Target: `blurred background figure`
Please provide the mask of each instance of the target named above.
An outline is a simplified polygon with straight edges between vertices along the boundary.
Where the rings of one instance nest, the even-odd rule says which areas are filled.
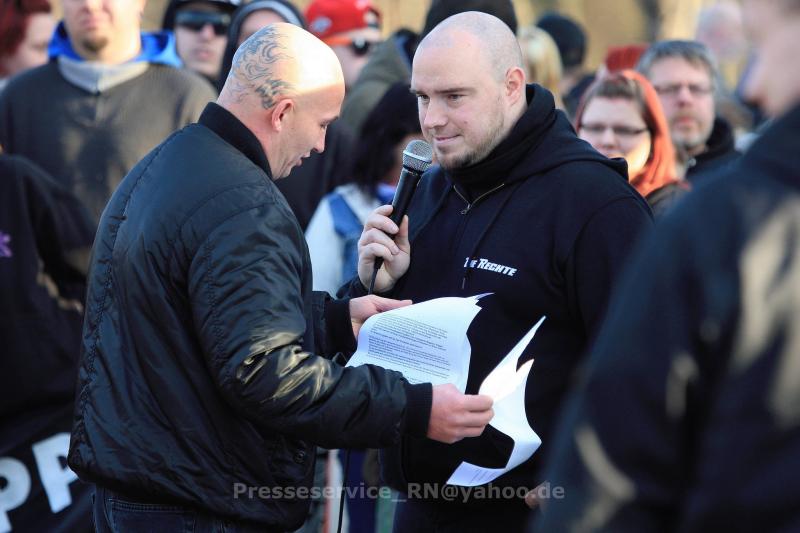
[[[173,30],[177,53],[186,68],[203,76],[216,86],[220,74],[223,56],[226,47],[228,30],[232,13],[240,0],[172,0],[166,9],[162,26],[166,30]]]
[[[306,10],[305,15],[309,31],[331,47],[338,57],[343,69],[346,89],[351,88],[375,48],[381,41],[381,16],[370,0],[313,0]]]
[[[610,307],[609,313],[582,376],[577,393],[566,409],[546,479],[563,490],[564,498],[548,500],[541,521],[530,532],[632,532],[657,531],[800,532],[800,477],[800,310],[800,60],[800,0],[744,0],[745,23],[759,51],[744,93],[775,119],[742,157],[686,197],[657,227],[639,250]]]
[[[563,110],[564,106],[561,96],[562,62],[558,48],[550,35],[544,30],[536,26],[527,26],[520,29],[518,37],[523,55],[527,82],[540,84],[552,93],[557,107]]]
[[[676,177],[674,149],[670,137],[670,133],[658,97],[650,83],[638,73],[624,69],[599,79],[586,91],[575,118],[575,126],[579,136],[607,157],[622,157],[627,161],[629,181],[650,205],[655,217],[659,217],[689,188]]]
[[[744,30],[741,7],[738,1],[732,0],[717,0],[716,2],[701,9],[697,18],[697,27],[694,38],[698,42],[706,46],[717,60],[722,82],[728,90],[734,88],[741,74],[746,62],[749,49]]]
[[[338,187],[321,201],[310,222],[306,233],[313,269],[313,288],[335,294],[340,287],[357,274],[358,243],[366,218],[377,206],[391,204],[402,167],[402,151],[413,139],[422,139],[417,107],[417,100],[405,82],[392,85],[370,114],[365,122],[355,148],[352,182]],[[347,498],[348,533],[368,533],[391,530],[394,502],[390,499],[359,498],[355,493]],[[347,485],[358,488],[363,481],[369,486],[378,486],[380,482],[377,452],[367,450],[351,450],[347,474]]]
[[[717,114],[715,108],[716,93],[721,90],[715,58],[704,44],[694,41],[680,40],[658,41],[650,46],[640,59],[637,70],[649,79],[659,96],[671,133],[672,139],[677,151],[679,166],[685,167],[685,178],[693,184],[700,177],[725,166],[738,158],[740,154],[736,151],[733,131],[727,120]]]
[[[230,70],[234,54],[240,45],[253,34],[260,29],[274,22],[287,22],[306,29],[305,21],[300,11],[288,0],[253,0],[244,3],[233,12],[226,42],[221,68],[221,73],[217,86],[218,92],[222,88]]]
[[[20,72],[43,64],[47,62],[47,47],[55,26],[55,22],[51,14],[51,6],[48,0],[0,0],[0,92],[10,77]]]
[[[0,148],[0,318],[0,338],[2,342],[0,367],[0,531],[86,532],[91,530],[91,486],[80,481],[66,465],[72,421],[89,254],[94,234],[94,226],[79,201],[40,168],[23,157],[3,154]]]
[[[421,139],[416,97],[411,93],[406,83],[393,84],[370,114],[364,124],[355,149],[352,182],[338,187],[324,198],[317,209],[306,232],[313,268],[314,290],[320,290],[335,294],[340,287],[355,276],[358,257],[357,243],[367,217],[378,206],[391,203],[402,166],[402,151],[412,139]]]
[[[362,70],[361,74],[345,98],[340,121],[355,134],[360,131],[364,120],[389,87],[396,82],[410,83],[412,61],[418,44],[423,37],[442,21],[455,14],[468,11],[478,11],[490,14],[500,19],[516,34],[517,30],[517,19],[512,0],[436,0],[431,2],[427,12],[423,29],[419,34],[407,28],[398,29],[383,43],[376,50]]]
[[[83,202],[96,223],[112,193],[125,175],[157,142],[183,126],[196,121],[207,102],[216,97],[213,88],[204,80],[193,73],[181,69],[169,33],[143,33],[139,25],[146,0],[62,0],[63,20],[57,27],[49,47],[49,62],[14,77],[0,94],[0,143],[8,153],[25,156],[48,172]]]
[[[537,21],[536,25],[547,32],[553,39],[558,47],[562,64],[562,78],[559,92],[564,103],[565,109],[569,117],[574,117],[583,92],[587,89],[594,79],[594,75],[585,70],[584,63],[587,46],[587,40],[585,30],[574,20],[561,14],[553,12],[547,12]]]
[[[276,180],[276,185],[286,199],[301,226],[305,230],[315,210],[323,197],[337,186],[347,182],[352,166],[352,158],[353,140],[349,130],[338,120],[329,125],[325,140],[325,150],[321,153],[314,152],[304,161],[303,165],[294,168],[287,179]],[[288,0],[253,0],[243,4],[233,13],[228,35],[227,44],[223,60],[222,73],[218,85],[218,90],[222,88],[227,77],[236,49],[251,35],[265,26],[275,22],[286,22],[306,29],[305,20],[301,12]],[[319,460],[317,464],[325,463]]]
[[[607,52],[603,63],[598,71],[598,77],[602,77],[603,74],[615,72],[628,69],[635,69],[641,56],[649,46],[646,44],[632,44],[628,45],[610,47]]]

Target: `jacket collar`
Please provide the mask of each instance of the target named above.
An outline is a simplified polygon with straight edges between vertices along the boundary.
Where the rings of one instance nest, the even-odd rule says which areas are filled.
[[[727,153],[735,151],[735,141],[732,128],[727,121],[720,117],[716,117],[714,121],[712,131],[707,141],[707,146],[706,150],[695,157],[697,163],[716,158]]]
[[[137,56],[126,63],[144,62],[154,64],[162,64],[178,68],[183,65],[177,54],[174,36],[171,32],[141,32],[140,37],[140,52]],[[64,23],[60,22],[56,28],[48,47],[48,54],[50,59],[61,57],[67,57],[77,62],[85,61],[73,48],[65,27]]]
[[[741,164],[752,169],[756,172],[764,172],[796,188],[800,188],[800,177],[797,170],[800,166],[800,152],[797,148],[800,144],[800,102],[791,109],[772,123],[752,145],[740,160]]]
[[[268,160],[261,144],[255,135],[236,117],[226,109],[211,101],[203,111],[198,122],[211,130],[232,146],[238,150],[266,173],[268,177],[272,179],[271,171]]]
[[[117,65],[108,65],[74,59],[66,55],[57,57],[58,70],[65,79],[72,84],[92,94],[101,94],[144,73],[149,67],[149,63],[143,62],[125,63]]]

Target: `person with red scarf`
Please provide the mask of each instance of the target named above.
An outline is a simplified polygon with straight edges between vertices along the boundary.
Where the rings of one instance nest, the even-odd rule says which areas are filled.
[[[642,75],[630,70],[623,70],[606,75],[595,82],[585,93],[575,117],[575,126],[579,136],[607,157],[623,157],[628,163],[629,182],[648,202],[655,216],[659,217],[679,198],[688,191],[688,185],[678,177],[675,164],[675,151],[659,99],[653,87]]]

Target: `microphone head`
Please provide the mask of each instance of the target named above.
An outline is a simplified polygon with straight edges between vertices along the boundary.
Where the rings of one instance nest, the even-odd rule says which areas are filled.
[[[432,148],[427,142],[420,140],[412,140],[403,151],[402,164],[408,170],[416,172],[420,174],[424,173],[431,164],[433,155]]]

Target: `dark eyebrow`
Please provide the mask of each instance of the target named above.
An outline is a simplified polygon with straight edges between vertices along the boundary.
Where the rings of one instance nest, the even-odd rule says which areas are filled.
[[[470,92],[470,89],[466,87],[455,87],[453,88],[449,88],[436,91],[438,94],[442,94],[463,93]]]
[[[443,94],[464,93],[468,93],[473,90],[466,87],[452,87],[454,88],[449,88],[433,91],[434,94]],[[411,87],[411,93],[417,95],[422,93],[427,94],[422,91],[417,90]]]

